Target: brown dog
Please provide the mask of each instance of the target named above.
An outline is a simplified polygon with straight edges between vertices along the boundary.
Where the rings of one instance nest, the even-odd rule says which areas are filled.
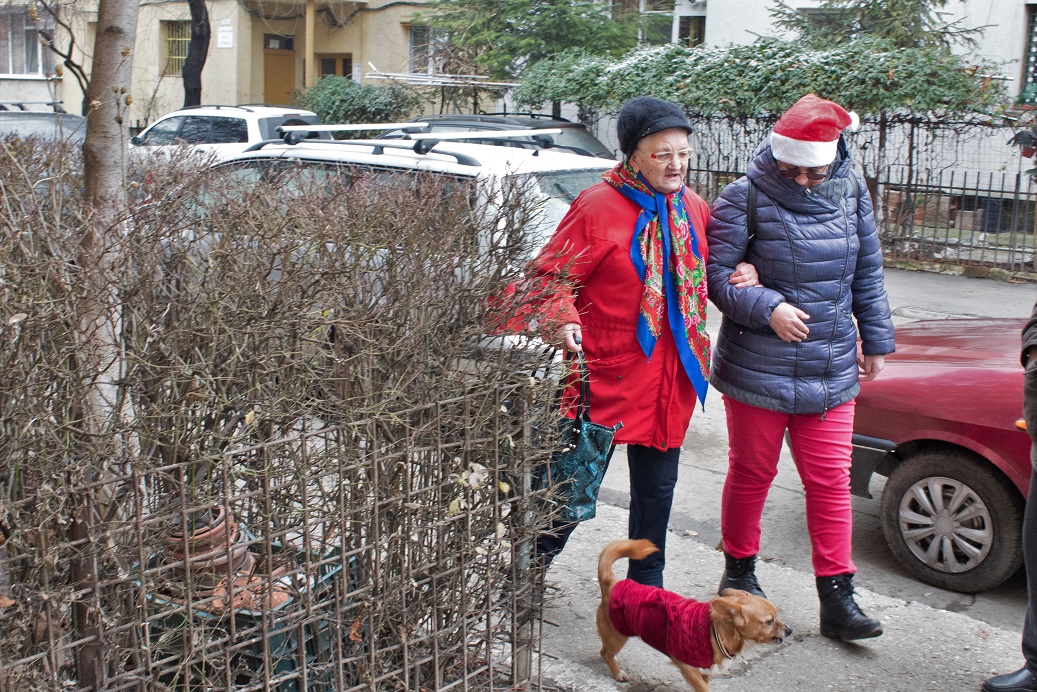
[[[777,619],[775,607],[766,599],[738,590],[726,589],[723,596],[701,603],[655,587],[642,585],[630,580],[616,580],[612,565],[620,558],[643,559],[658,549],[648,540],[617,540],[608,544],[601,553],[598,565],[598,577],[603,597],[597,609],[597,629],[602,642],[601,654],[615,681],[628,682],[615,658],[630,636],[638,636],[651,646],[667,654],[686,680],[696,692],[708,692],[712,673],[723,671],[729,662],[751,643],[780,643],[793,631]]]

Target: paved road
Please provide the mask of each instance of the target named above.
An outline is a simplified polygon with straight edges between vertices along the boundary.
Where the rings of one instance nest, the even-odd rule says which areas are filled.
[[[1020,574],[996,591],[972,596],[945,591],[915,581],[899,568],[885,546],[878,516],[882,478],[872,481],[873,500],[854,498],[857,580],[866,608],[887,622],[887,635],[866,645],[837,645],[817,635],[816,602],[805,522],[802,486],[786,451],[765,511],[761,574],[762,585],[783,610],[800,608],[792,617],[801,649],[787,645],[777,653],[762,652],[769,666],[784,666],[784,675],[775,687],[762,663],[715,683],[716,690],[752,689],[861,690],[978,689],[978,682],[993,672],[1006,671],[1018,663],[1018,639],[1027,594]],[[559,659],[548,667],[561,688],[577,690],[617,689],[596,657],[597,645],[593,623],[594,559],[605,541],[625,535],[627,492],[625,454],[617,453],[603,485],[599,518],[578,530],[549,576],[559,584],[558,611],[547,610],[547,617],[558,625],[546,627],[545,651]],[[723,568],[722,556],[712,549],[719,540],[719,503],[726,467],[727,433],[721,400],[713,395],[704,411],[696,411],[685,445],[672,521],[667,586],[688,596],[709,597]],[[959,316],[1027,317],[1037,297],[1036,285],[887,269],[886,283],[895,322]],[[625,688],[631,691],[686,689],[675,672],[638,643],[627,656],[647,668],[631,676],[642,681]],[[850,676],[812,671],[812,656],[834,652],[834,663]],[[881,669],[899,677],[896,682],[882,679]],[[710,313],[711,329],[716,330],[720,316]],[[945,659],[951,664],[931,667],[932,659]],[[948,636],[957,642],[948,649]]]

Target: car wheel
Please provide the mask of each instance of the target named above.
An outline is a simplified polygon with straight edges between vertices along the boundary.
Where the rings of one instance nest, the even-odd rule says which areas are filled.
[[[897,561],[921,581],[949,590],[970,593],[991,589],[1001,584],[1018,570],[1022,562],[1021,533],[1023,503],[1014,487],[991,466],[981,463],[966,452],[924,452],[904,460],[891,474],[882,494],[881,508],[883,533]]]

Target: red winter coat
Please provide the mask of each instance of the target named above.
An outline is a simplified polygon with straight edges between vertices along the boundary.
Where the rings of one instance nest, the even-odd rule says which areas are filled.
[[[591,378],[591,420],[604,425],[624,424],[615,437],[615,444],[635,444],[663,449],[678,447],[683,443],[696,401],[695,390],[683,368],[667,320],[662,321],[662,330],[650,362],[645,355],[635,335],[643,286],[630,258],[630,246],[640,208],[604,181],[584,191],[576,198],[552,237],[530,267],[530,276],[544,283],[564,276],[573,288],[557,291],[544,313],[551,315],[542,332],[554,334],[565,322],[581,323],[584,349]],[[708,203],[686,188],[683,201],[705,262],[707,253],[705,230],[709,215]],[[562,403],[572,418],[577,390],[573,380]]]

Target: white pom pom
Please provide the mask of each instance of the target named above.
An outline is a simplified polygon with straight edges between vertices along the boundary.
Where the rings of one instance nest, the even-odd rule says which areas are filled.
[[[851,119],[851,124],[845,129],[851,132],[856,132],[860,127],[860,119],[857,113],[850,110],[848,113]]]

